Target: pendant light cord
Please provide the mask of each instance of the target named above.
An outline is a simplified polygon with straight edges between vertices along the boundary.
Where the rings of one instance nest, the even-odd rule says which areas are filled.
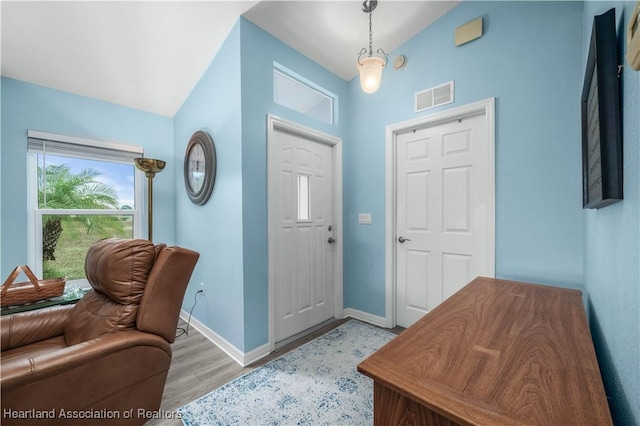
[[[369,15],[369,56],[371,56],[373,55],[372,44],[372,10],[370,10]]]
[[[369,47],[368,52],[364,46],[359,53],[358,60],[358,64],[362,65],[361,64],[360,60],[362,56],[368,54],[368,58],[374,56],[373,48],[372,23],[372,12],[376,9],[378,1],[374,0],[365,0],[362,5],[362,11],[369,14]],[[383,49],[379,48],[376,53],[385,61],[383,66],[386,66],[388,59],[386,54]]]

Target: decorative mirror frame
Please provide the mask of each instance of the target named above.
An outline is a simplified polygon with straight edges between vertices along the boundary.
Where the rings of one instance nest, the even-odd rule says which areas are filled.
[[[190,139],[185,151],[184,164],[184,177],[186,192],[192,202],[198,205],[204,205],[208,200],[212,192],[215,182],[217,166],[217,159],[215,147],[213,140],[207,132],[203,131],[196,131]],[[200,145],[204,151],[205,161],[205,175],[203,185],[197,192],[192,189],[189,183],[189,154],[195,145]]]

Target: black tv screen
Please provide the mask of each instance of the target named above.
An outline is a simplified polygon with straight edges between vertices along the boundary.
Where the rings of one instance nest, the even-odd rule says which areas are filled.
[[[583,178],[583,208],[600,208],[623,199],[622,124],[619,85],[620,72],[619,67],[615,15],[615,8],[594,18],[581,101],[582,117],[582,156]]]

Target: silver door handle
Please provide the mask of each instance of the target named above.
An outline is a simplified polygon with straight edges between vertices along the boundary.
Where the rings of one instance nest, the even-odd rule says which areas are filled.
[[[401,235],[398,239],[399,242],[402,243],[406,242],[407,241],[411,241],[411,240],[402,236]]]
[[[328,239],[328,243],[331,244],[332,244],[336,241],[333,237],[329,237]]]

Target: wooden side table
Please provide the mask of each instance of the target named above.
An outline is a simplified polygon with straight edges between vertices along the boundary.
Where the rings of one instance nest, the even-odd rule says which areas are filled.
[[[7,306],[0,308],[0,316],[40,309],[47,307],[60,305],[75,304],[84,296],[88,290],[83,289],[82,295],[78,294],[72,295],[64,295],[57,297],[55,297],[43,300],[19,305]]]

